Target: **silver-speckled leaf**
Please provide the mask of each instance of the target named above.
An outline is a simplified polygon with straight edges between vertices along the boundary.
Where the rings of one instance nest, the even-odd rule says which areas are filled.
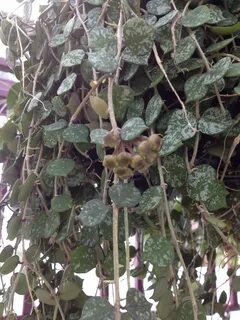
[[[92,5],[96,5],[97,6],[101,5],[106,1],[104,0],[86,0],[86,2]]]
[[[181,187],[186,184],[187,175],[187,171],[185,162],[183,158],[178,155],[174,153],[164,159],[164,166],[166,170],[166,180],[168,184],[172,187],[180,188]]]
[[[204,75],[196,74],[187,79],[186,83],[185,81],[184,89],[187,100],[187,102],[197,101],[203,99],[206,95],[208,91],[208,87],[204,84]]]
[[[75,162],[71,159],[63,158],[59,158],[61,159],[56,159],[48,163],[47,170],[46,170],[48,175],[53,176],[61,176],[65,177],[66,176],[73,170],[75,166]]]
[[[189,59],[193,54],[196,48],[196,44],[194,40],[191,36],[187,36],[179,41],[177,44],[175,60],[176,64],[179,64]]]
[[[214,83],[224,77],[231,65],[232,64],[231,59],[230,57],[226,57],[221,59],[215,64],[214,65],[211,70],[204,74],[203,73],[204,79],[204,81],[203,81],[205,85],[209,85]]]
[[[161,16],[167,14],[172,9],[171,2],[170,0],[152,0],[147,2],[146,7],[148,12],[154,15],[158,15]]]
[[[57,94],[60,95],[65,93],[72,89],[73,86],[77,77],[78,76],[74,73],[72,73],[64,79],[61,84],[57,91]]]
[[[99,224],[105,217],[109,209],[102,201],[97,199],[93,199],[93,200],[88,201],[83,207],[80,214],[79,218],[84,226],[93,227]]]
[[[211,18],[211,13],[209,8],[205,5],[201,5],[192,10],[189,10],[186,15],[182,18],[182,22],[183,26],[193,28],[198,27],[208,22]]]
[[[75,143],[84,142],[89,142],[89,130],[87,126],[83,124],[71,124],[70,126],[63,130],[63,139],[66,141]]]
[[[58,213],[56,212],[50,212],[49,214],[43,213],[36,215],[32,224],[31,232],[31,236],[35,239],[44,238],[48,238],[52,236],[59,226],[60,224],[60,218]]]
[[[228,110],[225,111],[225,114],[221,113],[220,109],[217,107],[212,107],[214,108],[210,108],[205,111],[200,119],[198,124],[198,128],[202,133],[210,135],[215,135],[220,133],[228,129],[233,123],[233,121],[230,114]]]
[[[225,20],[225,16],[224,18],[223,13],[219,6],[218,6],[211,4],[207,4],[208,7],[210,11],[210,19],[208,20],[208,24],[218,24],[220,22]]]
[[[203,202],[209,210],[215,211],[216,210],[227,207],[226,198],[228,192],[225,187],[222,181],[216,180],[216,172],[214,168],[208,165],[200,165],[193,170],[188,176],[188,180],[187,189],[189,197],[196,201]]]
[[[144,100],[142,98],[138,97],[136,98],[135,98],[133,102],[128,106],[127,115],[127,119],[130,119],[134,117],[142,117],[143,112],[144,108]]]
[[[141,198],[141,194],[139,190],[132,184],[134,183],[119,183],[114,185],[109,188],[109,195],[111,199],[117,206],[121,207],[125,207],[129,208],[134,207],[138,204]]]
[[[82,61],[84,57],[85,53],[82,49],[75,49],[77,50],[73,50],[64,55],[61,62],[63,67],[70,67],[81,64]]]
[[[226,74],[225,73],[225,77],[239,77],[240,75],[240,64],[239,62],[237,63],[233,63],[229,68]]]
[[[143,293],[138,290],[134,288],[130,288],[127,292],[126,301],[126,308],[132,320],[148,320],[152,319],[151,312],[151,303],[148,302]]]
[[[90,134],[91,142],[96,144],[100,144],[104,145],[104,140],[105,136],[109,133],[109,131],[104,129],[95,129],[90,132]]]
[[[154,30],[147,22],[140,18],[136,17],[132,18],[131,18],[125,23],[123,31],[126,47],[133,53],[137,55],[143,55],[147,53],[150,53],[152,49],[154,37]]]
[[[183,110],[176,110],[172,114],[168,123],[168,127],[164,138],[163,145],[160,151],[160,155],[165,156],[170,154],[176,150],[176,149],[182,145],[182,142],[187,140],[191,138],[196,134],[197,122],[195,117],[192,113],[188,112],[186,115]]]
[[[80,320],[97,320],[95,319],[102,320],[114,320],[115,318],[115,313],[114,308],[107,300],[100,297],[90,297],[84,305],[83,307],[82,314]]]
[[[147,126],[151,126],[157,119],[161,111],[162,107],[164,103],[162,99],[159,94],[155,94],[150,100],[147,105],[147,107],[145,113],[145,121]]]
[[[116,59],[112,52],[107,51],[106,49],[103,49],[96,52],[92,52],[88,53],[89,62],[90,62],[93,67],[99,71],[107,73],[111,73],[115,71],[117,67],[118,64]]]
[[[235,38],[236,37],[234,37],[221,41],[218,42],[213,44],[206,48],[206,53],[211,53],[219,51],[224,48],[232,42]]]
[[[59,35],[55,35],[49,42],[49,46],[53,48],[57,47],[65,43],[66,39],[63,34],[57,34]]]
[[[159,28],[163,26],[164,26],[170,22],[177,16],[178,12],[178,10],[175,10],[171,11],[167,14],[159,19],[153,26],[155,27],[153,28]]]
[[[80,244],[71,254],[71,266],[74,272],[79,273],[85,273],[89,271],[95,267],[96,266],[95,255],[94,249],[81,245]]]
[[[108,28],[100,27],[95,27],[89,34],[89,47],[94,51],[99,51],[103,49],[105,49],[108,53],[109,51],[113,54],[111,55],[116,55],[117,51],[117,39],[115,35],[113,34],[112,29]]]
[[[64,37],[67,38],[68,38],[72,31],[73,31],[76,19],[75,15],[74,17],[73,17],[69,20],[68,21],[64,27],[63,32]]]
[[[138,65],[148,65],[148,61],[151,52],[148,52],[144,54],[136,54],[133,52],[127,47],[126,47],[123,52],[123,60],[125,60],[127,62],[132,63]]]
[[[72,208],[73,204],[73,201],[71,197],[67,194],[63,194],[55,196],[51,199],[51,209],[56,212],[63,212],[68,210]]]
[[[125,117],[128,106],[133,102],[134,98],[134,92],[129,86],[123,85],[114,85],[113,90],[113,101],[115,116],[118,122],[119,120],[119,122],[123,121],[124,117]]]
[[[143,193],[139,203],[139,208],[141,213],[143,213],[148,214],[150,211],[155,209],[160,206],[161,202],[163,205],[163,192],[161,187],[159,186],[153,186],[148,189]]]
[[[132,118],[126,121],[122,127],[121,132],[121,136],[122,140],[127,141],[133,140],[134,139],[142,134],[148,127],[147,127],[142,119],[138,117],[134,117],[136,118]]]
[[[174,251],[173,246],[169,240],[160,236],[159,234],[154,234],[149,237],[146,241],[144,247],[144,255],[143,260],[148,261],[154,265],[152,266],[159,267],[166,267],[170,265],[173,261],[174,257]]]

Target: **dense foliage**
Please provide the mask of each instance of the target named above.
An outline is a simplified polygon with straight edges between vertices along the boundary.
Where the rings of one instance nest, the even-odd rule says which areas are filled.
[[[54,0],[46,7],[42,7],[39,19],[33,24],[30,19],[32,1],[21,2],[25,9],[25,18],[2,15],[0,36],[2,41],[8,48],[7,59],[19,82],[13,85],[8,96],[8,122],[0,129],[1,145],[1,160],[4,164],[2,183],[6,185],[8,192],[2,204],[13,212],[7,224],[8,239],[13,240],[14,245],[5,246],[0,253],[0,272],[4,283],[5,275],[12,273],[11,285],[2,289],[1,313],[4,308],[9,318],[14,318],[13,301],[14,293],[27,294],[35,310],[25,319],[138,320],[158,319],[171,320],[205,319],[207,314],[219,313],[223,318],[226,299],[225,291],[217,301],[213,269],[230,261],[232,267],[229,274],[238,291],[239,279],[236,275],[239,250],[240,164],[239,142],[240,138],[239,105],[240,83],[239,17],[240,5],[238,0],[200,1],[170,0],[108,0],[62,1]],[[115,307],[102,297],[89,297],[82,291],[82,281],[76,273],[85,273],[94,268],[99,279],[99,287],[104,291],[109,281],[115,285]],[[151,311],[151,305],[138,288],[130,288],[129,274],[142,279],[148,278],[157,307],[156,316]],[[125,301],[119,301],[119,277],[127,272],[128,289]],[[207,261],[208,265],[204,283],[200,284],[196,269]],[[136,235],[140,248],[129,247],[128,237]],[[139,262],[135,269],[130,270],[130,262],[137,254]],[[41,304],[34,304],[38,298]]]

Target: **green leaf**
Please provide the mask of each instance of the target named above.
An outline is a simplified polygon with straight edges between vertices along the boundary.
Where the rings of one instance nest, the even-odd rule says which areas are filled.
[[[149,320],[152,318],[151,313],[151,303],[148,302],[143,293],[134,288],[130,288],[127,292],[126,301],[126,308],[129,314],[133,320]]]
[[[148,65],[148,60],[150,56],[150,51],[149,53],[141,54],[136,54],[130,50],[130,49],[126,47],[123,52],[123,60],[127,61],[126,62],[138,65]]]
[[[19,188],[19,192],[18,199],[20,201],[26,201],[27,199],[30,195],[32,191],[34,185],[37,179],[37,178],[36,174],[33,173],[29,175],[22,186]]]
[[[21,84],[19,83],[14,83],[11,87],[8,92],[7,99],[7,105],[9,109],[11,109],[15,107],[17,105],[19,97],[21,93]]]
[[[150,14],[162,16],[168,13],[172,9],[171,5],[171,1],[169,0],[150,0],[152,1],[148,1],[146,6],[147,10]]]
[[[13,214],[9,221],[8,220],[7,227],[8,239],[11,241],[15,239],[18,235],[21,225],[22,219],[21,221],[21,217],[15,214]]]
[[[48,305],[53,305],[53,306],[55,305],[55,301],[53,297],[47,289],[42,288],[38,288],[35,290],[35,294],[37,298],[41,302]]]
[[[207,5],[201,5],[192,10],[189,10],[186,15],[182,18],[182,22],[183,26],[193,28],[198,27],[208,22],[211,18],[211,12]]]
[[[84,305],[83,308],[81,318],[80,320],[94,320],[98,319],[99,320],[114,320],[115,318],[115,314],[114,307],[105,299],[98,297],[90,297]]]
[[[115,57],[112,53],[111,51],[107,51],[106,49],[103,49],[96,52],[92,52],[88,53],[88,57],[89,61],[93,67],[99,71],[106,73],[112,73],[116,70],[118,65],[117,61]]]
[[[91,142],[96,144],[100,144],[104,145],[104,140],[105,136],[109,133],[109,131],[104,129],[95,129],[90,132],[90,134]]]
[[[193,320],[194,318],[192,305],[191,298],[187,296],[186,295],[177,309],[177,320]],[[198,305],[198,320],[205,320],[206,318],[206,313],[205,309],[203,305]]]
[[[3,264],[0,268],[0,274],[5,275],[10,273],[13,272],[19,263],[19,257],[18,255],[14,255],[14,256],[9,257]]]
[[[63,119],[59,119],[61,120],[55,122],[48,125],[43,125],[44,131],[47,132],[51,132],[60,130],[66,127],[67,125],[67,121]]]
[[[94,250],[91,248],[86,247],[82,245],[79,245],[71,254],[71,264],[73,271],[73,272],[80,273],[85,273],[91,270],[96,267],[96,264]]]
[[[99,51],[103,49],[107,51],[106,52],[110,51],[112,55],[116,55],[117,51],[117,41],[116,36],[115,36],[110,28],[99,27],[95,27],[89,34],[89,47],[94,51]]]
[[[66,77],[62,82],[60,86],[57,91],[57,94],[60,95],[65,93],[72,89],[73,86],[77,77],[76,73],[72,73]]]
[[[63,195],[58,195],[52,198],[51,201],[51,209],[56,212],[63,212],[71,209],[73,205],[73,201],[71,197],[67,194],[61,194]]]
[[[55,35],[49,42],[49,46],[52,48],[58,47],[59,46],[65,43],[66,39],[64,35],[65,34],[57,34],[59,35]]]
[[[89,4],[98,6],[103,4],[105,1],[106,0],[87,0],[85,1],[89,3]]]
[[[36,262],[39,259],[41,251],[40,252],[40,247],[38,245],[35,244],[31,245],[25,252],[25,254],[26,260],[30,263]]]
[[[151,52],[153,44],[154,38],[154,30],[147,22],[140,18],[136,17],[132,18],[130,18],[125,24],[123,29],[123,33],[125,41],[125,43],[127,47],[133,54],[137,55],[141,55],[148,54]]]
[[[158,267],[166,267],[170,265],[173,261],[174,257],[174,251],[173,246],[170,241],[165,238],[161,237],[157,234],[153,235],[151,235],[146,241],[144,247],[144,260],[149,262],[153,264],[153,266]]]
[[[89,201],[83,206],[79,218],[84,226],[92,227],[97,225],[103,221],[109,209],[102,201],[97,199],[94,199]]]
[[[187,175],[187,171],[184,159],[175,153],[166,157],[164,160],[164,166],[166,170],[166,179],[167,183],[172,187],[177,188],[179,188],[186,184]]]
[[[69,37],[72,32],[74,28],[74,26],[76,22],[74,21],[76,21],[75,18],[76,20],[75,16],[73,17],[69,20],[68,21],[64,27],[63,32],[64,37],[67,38]]]
[[[214,168],[208,165],[200,165],[193,170],[188,176],[187,189],[189,196],[196,201],[203,202],[209,210],[213,210],[214,211],[226,207],[226,196],[228,193],[225,188],[224,184],[220,181],[216,181],[216,172]]]
[[[109,188],[109,195],[112,201],[119,207],[125,207],[129,208],[134,207],[138,204],[141,198],[141,194],[139,190],[132,184],[134,183],[118,183]]]
[[[11,245],[7,245],[7,246],[3,248],[0,254],[0,262],[4,262],[9,258],[11,257],[14,251],[14,249]]]
[[[157,208],[163,200],[163,192],[161,187],[159,186],[153,186],[148,189],[143,193],[139,203],[139,206],[140,212],[147,214],[151,211]]]
[[[143,113],[144,107],[144,100],[142,98],[138,97],[136,97],[128,107],[127,112],[127,119],[130,119],[135,117],[139,117],[141,118]]]
[[[59,226],[60,224],[60,218],[58,213],[56,212],[50,212],[49,214],[43,213],[38,214],[35,218],[33,222],[31,232],[31,236],[38,239],[43,238],[47,239],[48,238],[52,236]]]
[[[85,53],[82,49],[75,49],[77,50],[73,50],[64,55],[61,62],[63,67],[70,67],[81,64],[82,61],[84,57]]]
[[[71,124],[70,126],[65,129],[64,128],[63,135],[62,135],[64,140],[70,142],[74,143],[85,142],[89,142],[88,138],[89,136],[89,130],[87,126],[83,124]]]
[[[202,76],[204,76],[204,80],[203,81],[205,85],[209,85],[214,83],[222,78],[226,74],[228,70],[231,65],[231,58],[227,57],[221,59],[212,67],[213,68]]]
[[[58,292],[59,297],[61,300],[68,301],[76,299],[81,291],[81,287],[78,283],[73,281],[65,280],[60,284]]]
[[[236,37],[234,37],[221,41],[218,42],[213,44],[206,48],[206,53],[210,53],[217,52],[224,48],[232,42],[235,38]],[[231,67],[230,68],[231,70]]]
[[[187,140],[191,138],[196,134],[196,130],[193,129],[197,127],[197,125],[196,118],[194,117],[192,113],[188,112],[186,115],[183,110],[175,110],[171,116],[169,121],[168,126],[161,150],[160,151],[160,155],[165,156],[169,155],[170,154],[179,148],[182,144],[182,142]]]
[[[132,89],[128,86],[124,85],[114,85],[113,90],[113,101],[114,109],[116,120],[120,122],[124,119],[128,106],[133,102],[134,98],[134,93]]]
[[[194,75],[187,79],[186,83],[185,81],[184,89],[187,100],[187,102],[197,101],[203,99],[206,95],[208,91],[208,87],[204,84],[204,75],[196,74],[198,75]]]
[[[159,28],[163,26],[164,26],[170,22],[177,16],[178,12],[177,10],[173,10],[171,11],[162,17],[154,24],[154,28]]]
[[[228,129],[233,123],[231,116],[228,110],[225,111],[225,114],[221,113],[220,109],[217,107],[213,107],[208,109],[207,109],[203,114],[199,121],[198,126],[198,128],[202,133],[210,135],[215,135],[220,133]]]
[[[224,75],[227,77],[239,77],[240,75],[240,63],[233,63],[229,68],[226,74]]]
[[[126,121],[122,127],[121,132],[121,136],[122,140],[126,141],[130,141],[141,135],[148,127],[147,127],[142,119],[138,117],[134,117],[136,118],[132,118]]]
[[[179,41],[177,44],[175,60],[176,64],[179,64],[189,59],[193,54],[196,48],[196,44],[194,40],[191,36],[187,36]]]
[[[229,26],[213,26],[209,27],[211,31],[212,32],[219,35],[228,35],[233,34],[239,31],[240,29],[240,22],[237,22],[236,24]]]
[[[150,100],[148,103],[145,113],[145,121],[147,125],[147,126],[151,126],[157,119],[161,111],[162,107],[164,103],[162,99],[159,94],[155,94]]]
[[[47,174],[51,175],[52,176],[61,176],[65,177],[73,170],[75,166],[75,162],[71,159],[63,158],[61,159],[57,159],[50,162],[47,167]]]

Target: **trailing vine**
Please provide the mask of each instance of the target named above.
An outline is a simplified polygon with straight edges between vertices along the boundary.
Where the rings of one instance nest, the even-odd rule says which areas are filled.
[[[240,83],[239,19],[240,7],[238,0],[200,1],[170,0],[97,0],[49,1],[49,6],[43,6],[38,20],[33,24],[30,19],[32,1],[19,1],[25,11],[24,17],[1,14],[0,40],[8,47],[7,61],[19,81],[12,86],[7,99],[8,107],[7,122],[0,130],[1,147],[0,158],[4,165],[2,181],[8,192],[0,206],[10,209],[11,215],[8,219],[7,234],[11,243],[0,249],[0,273],[3,286],[1,293],[0,318],[15,319],[13,304],[15,293],[27,296],[33,312],[25,319],[138,320],[158,319],[171,320],[201,320],[217,311],[224,320],[227,297],[225,291],[217,300],[216,281],[212,271],[214,267],[230,264],[229,275],[235,291],[240,290],[237,273],[239,252],[240,164],[240,128],[239,105]],[[98,288],[101,295],[90,297],[83,291],[81,274],[95,269],[99,282]],[[150,303],[145,297],[142,287],[133,287],[131,277],[148,281],[153,292]],[[208,266],[204,282],[200,281],[198,268],[207,262]],[[108,284],[114,285],[114,306],[108,302]],[[121,280],[127,282],[126,298],[120,295]],[[11,284],[6,286],[5,275],[11,274]],[[135,248],[128,239],[132,236],[138,242]]]

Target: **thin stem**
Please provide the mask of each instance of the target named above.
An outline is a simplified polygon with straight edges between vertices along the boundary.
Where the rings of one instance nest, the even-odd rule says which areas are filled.
[[[189,292],[191,300],[193,312],[194,320],[198,320],[198,308],[191,281],[189,276],[188,271],[186,266],[180,249],[178,245],[178,241],[175,234],[174,227],[172,223],[169,205],[168,202],[165,183],[164,178],[160,156],[158,159],[158,168],[160,179],[161,184],[163,191],[165,207],[165,210],[169,228],[173,243],[184,272],[185,274],[187,285]]]
[[[126,266],[127,280],[127,284],[128,290],[130,287],[130,259],[129,242],[129,228],[128,213],[128,209],[126,208],[124,208],[124,221],[125,233],[126,251]]]
[[[221,181],[223,181],[225,175],[228,167],[230,163],[231,158],[238,144],[240,144],[240,133],[234,140],[229,152],[227,160],[223,171],[221,177]]]
[[[108,80],[108,106],[109,116],[113,131],[113,132],[116,136],[118,133],[118,128],[115,116],[113,102],[113,80],[114,79],[110,78]]]

